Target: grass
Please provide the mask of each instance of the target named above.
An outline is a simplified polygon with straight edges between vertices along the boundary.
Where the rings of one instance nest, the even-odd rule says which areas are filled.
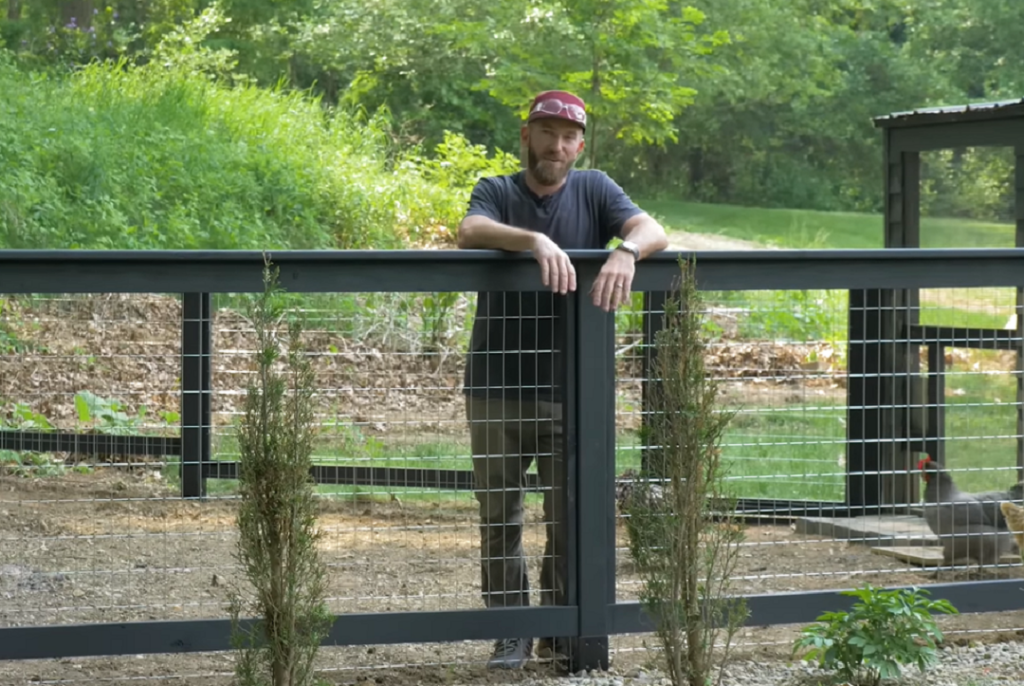
[[[841,398],[804,404],[741,405],[722,442],[730,479],[735,481],[738,495],[745,498],[842,501],[845,484],[845,406]],[[963,368],[954,365],[947,381],[947,461],[959,486],[974,491],[1009,487],[1015,458],[1015,383],[1011,375],[990,370],[988,353],[975,353],[975,358]],[[316,464],[419,469],[472,470],[468,437],[392,440],[362,433],[354,427],[340,427],[326,432],[314,455]],[[318,488],[323,495],[404,500],[423,502],[473,502],[470,491],[431,491],[426,489],[323,485]],[[639,467],[641,450],[634,432],[620,433],[616,453],[616,473]],[[215,443],[216,459],[237,460],[237,447],[231,436],[221,435]],[[210,480],[211,494],[233,492],[233,481]],[[170,462],[165,475],[176,484],[176,464]],[[540,494],[530,494],[527,500],[539,503]],[[983,368],[973,370],[975,360]]]
[[[357,109],[327,109],[304,93],[246,85],[231,88],[182,65],[170,66],[159,60],[140,67],[95,62],[61,78],[40,78],[18,70],[0,55],[0,214],[0,249],[304,249],[401,248],[446,237],[465,211],[471,172],[496,173],[519,165],[516,156],[491,154],[454,133],[446,137],[444,146],[435,150],[397,149],[392,139],[392,123],[384,111],[370,115]]]
[[[881,214],[852,213],[760,208],[661,200],[639,202],[671,230],[710,234],[755,242],[763,245],[785,248],[875,249],[884,247],[883,223]],[[922,248],[986,248],[1013,247],[1015,232],[1013,225],[952,218],[937,218],[923,217],[921,221]]]

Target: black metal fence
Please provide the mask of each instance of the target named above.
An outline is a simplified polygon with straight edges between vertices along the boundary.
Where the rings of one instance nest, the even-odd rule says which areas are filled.
[[[944,352],[953,346],[1021,352],[1021,317],[1014,330],[926,325],[919,322],[919,290],[1024,286],[1024,250],[892,250],[871,251],[774,251],[698,253],[696,257],[698,285],[708,291],[839,289],[848,292],[848,350],[844,496],[840,501],[790,498],[742,498],[738,508],[752,518],[785,519],[805,515],[846,517],[912,512],[919,498],[914,456],[923,450],[941,458],[944,444]],[[616,542],[615,317],[591,304],[588,292],[604,260],[604,251],[570,251],[578,276],[578,290],[568,298],[564,339],[570,551],[567,606],[339,614],[327,643],[337,645],[395,644],[543,635],[578,637],[577,668],[607,667],[610,635],[648,631],[651,625],[637,602],[616,599]],[[79,293],[182,293],[181,332],[180,435],[155,437],[37,430],[0,430],[0,450],[178,457],[180,465],[180,493],[183,499],[204,499],[209,479],[234,478],[238,463],[212,458],[213,340],[211,294],[261,292],[263,254],[243,252],[176,252],[0,251],[0,294]],[[269,256],[280,269],[281,285],[290,293],[542,291],[537,265],[529,257],[484,251],[276,252]],[[0,659],[211,651],[230,648],[227,618],[0,627]],[[313,477],[321,483],[433,489],[472,489],[472,471],[332,464],[315,467]],[[749,595],[750,626],[813,621],[822,611],[846,606],[849,602],[830,590]],[[933,585],[933,594],[951,599],[964,613],[1024,609],[1023,581],[1016,579]],[[658,310],[679,269],[677,253],[664,253],[639,264],[633,289],[647,294],[643,332],[649,345],[659,324]],[[917,365],[920,347],[928,350],[928,371],[922,376]]]

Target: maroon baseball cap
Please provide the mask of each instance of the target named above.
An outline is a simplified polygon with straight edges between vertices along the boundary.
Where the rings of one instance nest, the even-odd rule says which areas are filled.
[[[587,117],[584,103],[582,99],[575,95],[566,91],[552,90],[542,92],[535,97],[531,105],[527,121],[528,122],[543,118],[560,118],[579,125],[585,130]]]

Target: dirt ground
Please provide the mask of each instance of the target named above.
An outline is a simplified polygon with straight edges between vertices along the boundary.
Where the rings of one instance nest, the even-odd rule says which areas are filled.
[[[234,563],[233,501],[224,499],[182,503],[153,473],[140,470],[131,473],[110,468],[53,479],[1,478],[0,488],[0,626],[226,617],[227,591],[241,581]],[[321,551],[330,569],[329,594],[333,611],[369,612],[480,608],[476,520],[472,504],[374,501],[365,498],[341,497],[325,500],[319,522],[325,534]],[[746,593],[842,588],[867,582],[878,585],[935,583],[934,572],[870,553],[865,546],[797,534],[789,524],[746,526],[734,589]],[[326,650],[320,658],[331,682],[406,683],[411,676],[426,682],[455,668],[465,673],[458,680],[477,674],[488,645],[474,643],[383,646]],[[0,684],[75,678],[186,677],[185,683],[227,683],[230,654],[67,659],[0,664]],[[950,640],[1019,640],[1024,634],[1024,612],[943,618]],[[753,627],[743,630],[737,655],[757,654],[764,658],[784,659],[796,627]],[[639,586],[626,551],[625,528],[619,525],[618,600],[634,600]],[[645,636],[616,637],[614,662],[618,670],[644,664],[650,658],[640,647]],[[541,512],[530,509],[525,540],[536,584],[543,541]],[[986,578],[1024,576],[1020,567],[984,572]],[[943,572],[940,581],[966,578],[967,572]]]
[[[165,481],[158,464],[114,465],[125,461],[96,455],[101,465],[87,474],[64,468],[59,475],[27,477],[0,470],[0,627],[225,617],[228,590],[241,581],[234,557],[234,504],[229,498],[183,503]],[[83,390],[124,401],[129,415],[145,404],[148,421],[180,408],[180,309],[173,299],[154,296],[101,297],[9,306],[1,316],[28,348],[0,357],[0,411],[11,419],[19,402],[68,431],[89,428],[76,411],[74,393]],[[324,499],[319,523],[324,532],[323,554],[330,568],[330,603],[336,613],[480,608],[476,509],[469,494],[457,503],[345,496]],[[324,332],[313,332],[308,344],[323,354],[316,360],[319,411],[337,422],[383,441],[409,436],[443,437],[464,434],[459,368],[452,357],[428,360],[407,350],[384,351]],[[736,592],[761,593],[850,587],[866,582],[885,585],[935,583],[934,573],[844,542],[797,534],[789,524],[748,526],[734,586]],[[845,392],[842,373],[830,367],[828,349],[732,341],[712,351],[710,366],[729,378],[727,396],[749,402],[799,402],[810,394],[841,398]],[[502,682],[516,677],[484,674],[487,642],[324,649],[318,663],[331,683],[375,684]],[[0,685],[49,682],[129,684],[137,680],[217,686],[230,683],[231,654],[181,654],[0,663]],[[238,418],[252,344],[243,317],[220,312],[215,323],[214,410],[219,431]],[[951,641],[1023,640],[1024,612],[942,618]],[[797,627],[751,627],[742,632],[737,655],[786,660]],[[619,429],[634,428],[639,422],[640,367],[626,354],[619,363]],[[650,636],[613,637],[613,665],[621,672],[650,660],[643,646]],[[619,524],[618,600],[635,600],[639,585],[627,555],[625,528]],[[536,584],[543,542],[541,512],[530,509],[525,540]],[[738,242],[679,235],[677,248],[746,249]],[[1024,578],[1019,566],[986,575]],[[966,572],[944,573],[941,582],[965,578]],[[814,366],[804,363],[813,348],[818,355]],[[173,421],[165,422],[169,434],[177,432]]]

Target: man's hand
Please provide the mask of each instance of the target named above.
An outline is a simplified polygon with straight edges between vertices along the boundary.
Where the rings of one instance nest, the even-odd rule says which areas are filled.
[[[613,250],[609,256],[594,282],[591,292],[594,304],[607,312],[612,311],[630,299],[631,285],[635,271],[634,256],[622,250]]]
[[[544,234],[535,233],[534,243],[531,251],[541,268],[542,282],[546,287],[550,286],[554,292],[565,294],[576,289],[576,273],[568,255]]]

